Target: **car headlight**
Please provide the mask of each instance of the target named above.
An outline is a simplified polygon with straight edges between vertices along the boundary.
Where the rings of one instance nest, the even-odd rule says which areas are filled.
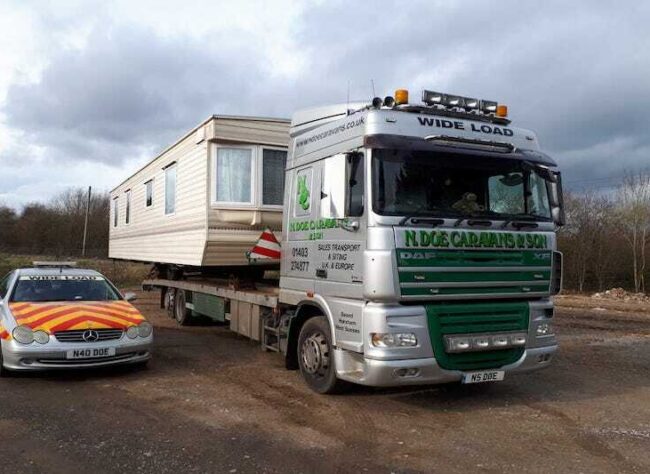
[[[411,347],[417,345],[417,336],[413,333],[371,333],[371,341],[373,346],[378,347]]]
[[[148,337],[152,334],[153,328],[150,322],[144,321],[138,326],[138,330],[139,336],[144,338]]]
[[[48,333],[42,330],[38,330],[33,332],[33,337],[34,341],[40,344],[45,344],[49,342],[50,337]]]
[[[130,326],[126,331],[127,338],[134,339],[138,336],[139,331],[137,326]]]
[[[30,327],[26,326],[17,326],[12,332],[13,339],[22,344],[31,344],[34,340],[34,332]]]

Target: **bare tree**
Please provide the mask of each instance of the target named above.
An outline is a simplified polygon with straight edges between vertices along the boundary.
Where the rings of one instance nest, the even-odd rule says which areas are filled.
[[[618,188],[618,196],[620,205],[618,222],[625,238],[632,252],[632,262],[635,292],[645,291],[646,249],[650,232],[650,172],[640,172],[636,174],[627,174]]]

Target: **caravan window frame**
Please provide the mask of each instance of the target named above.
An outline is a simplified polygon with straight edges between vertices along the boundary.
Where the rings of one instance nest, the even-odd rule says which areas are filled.
[[[151,178],[143,183],[144,189],[144,204],[145,209],[149,209],[153,207],[154,201],[154,178]],[[151,190],[151,202],[150,204],[146,203],[148,202],[147,196],[149,187]]]
[[[131,218],[132,203],[131,202],[131,189],[129,189],[125,191],[125,225],[130,225],[132,219]]]
[[[218,208],[240,209],[247,210],[257,207],[257,188],[258,184],[257,173],[257,152],[258,146],[254,145],[220,144],[215,144],[211,157],[210,184],[211,206]],[[250,150],[251,154],[250,187],[250,201],[221,201],[217,200],[217,192],[218,178],[217,173],[218,155],[219,149],[241,149]]]
[[[163,214],[166,216],[172,216],[176,214],[178,199],[178,169],[177,164],[179,164],[175,161],[170,163],[163,167],[163,179],[164,191],[163,196],[164,200],[162,208],[163,208]],[[175,172],[174,185],[174,200],[173,211],[167,213],[167,193],[168,189],[167,182],[167,172],[173,168]]]
[[[286,162],[288,158],[288,150],[289,149],[277,146],[258,145],[258,155],[257,172],[259,176],[257,192],[258,192],[258,200],[259,208],[263,210],[282,210],[283,206],[287,183],[286,180]],[[271,204],[263,204],[264,196],[263,194],[264,190],[264,176],[263,172],[264,150],[281,151],[286,152],[285,165],[282,171],[284,179],[284,184],[282,196],[282,203],[277,205]]]
[[[115,196],[113,199],[113,207],[112,205],[113,211],[113,228],[117,228],[119,224],[119,196]]]

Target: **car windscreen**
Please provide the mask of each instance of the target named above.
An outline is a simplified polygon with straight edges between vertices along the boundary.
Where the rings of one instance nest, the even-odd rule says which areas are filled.
[[[374,149],[372,163],[373,209],[376,214],[399,216],[409,215],[451,217],[484,217],[493,219],[518,217],[539,220],[551,220],[550,208],[545,179],[535,170],[535,166],[525,161],[520,160],[418,150]]]
[[[119,293],[102,276],[72,275],[47,275],[43,276],[20,276],[11,295],[11,302],[41,302],[64,301],[113,301],[121,299]]]

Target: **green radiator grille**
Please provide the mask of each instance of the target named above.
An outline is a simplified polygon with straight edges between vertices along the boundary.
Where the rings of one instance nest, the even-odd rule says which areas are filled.
[[[524,349],[520,348],[479,352],[451,353],[446,352],[444,342],[444,336],[454,334],[491,333],[514,331],[527,331],[528,327],[529,313],[528,304],[524,302],[506,302],[508,303],[470,304],[430,304],[426,306],[429,330],[435,356],[440,366],[446,369],[455,370],[476,370],[496,368],[513,363],[522,356]]]
[[[469,297],[508,296],[543,296],[549,294],[551,278],[551,252],[543,250],[497,251],[462,250],[429,250],[397,249],[398,269],[401,296],[410,299],[436,299]]]

